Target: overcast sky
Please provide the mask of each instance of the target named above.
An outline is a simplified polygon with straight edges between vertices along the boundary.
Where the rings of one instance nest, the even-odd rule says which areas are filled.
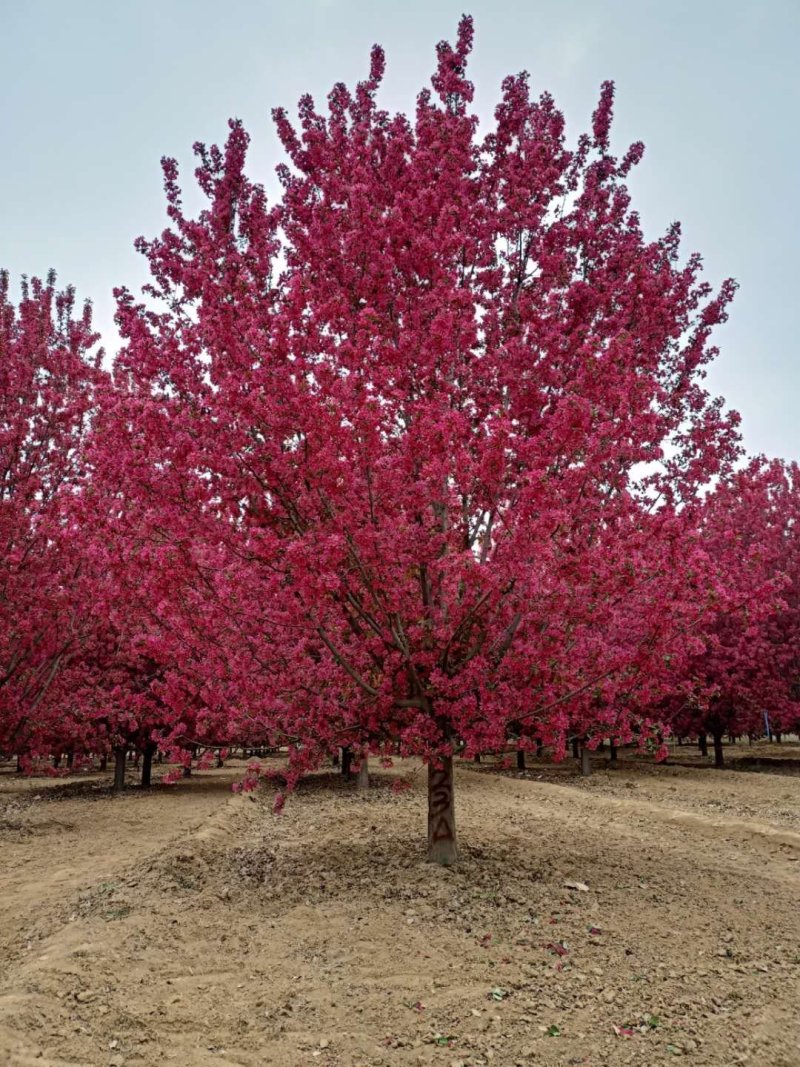
[[[335,81],[353,82],[367,73],[369,48],[376,40],[386,48],[388,65],[381,104],[391,110],[413,110],[416,93],[430,78],[436,40],[453,37],[462,8],[475,16],[476,41],[471,70],[479,115],[491,115],[504,74],[527,69],[535,89],[552,91],[573,135],[586,128],[602,79],[617,81],[615,148],[641,138],[648,148],[631,186],[649,236],[657,236],[676,217],[684,224],[685,250],[702,252],[712,282],[733,275],[741,285],[729,322],[718,334],[722,353],[710,384],[741,412],[748,449],[800,460],[800,356],[796,259],[800,245],[798,116],[800,112],[800,0],[472,0],[294,0],[70,0],[0,0],[0,68],[3,84],[0,114],[0,264],[14,273],[44,273],[50,266],[95,302],[97,324],[114,347],[112,286],[144,281],[144,262],[131,248],[134,237],[158,232],[165,225],[159,158],[166,153],[189,165],[192,142],[224,139],[228,116],[241,117],[253,138],[250,174],[272,186],[271,171],[281,157],[269,115],[273,105],[293,106],[304,91],[322,99]]]

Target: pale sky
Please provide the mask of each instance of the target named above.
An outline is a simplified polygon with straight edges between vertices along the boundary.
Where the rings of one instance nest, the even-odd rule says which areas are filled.
[[[252,137],[250,174],[274,188],[271,172],[282,157],[268,114],[274,105],[293,106],[304,91],[322,100],[336,80],[351,84],[367,73],[370,47],[377,40],[387,51],[387,72],[381,104],[391,110],[413,110],[416,94],[432,73],[435,42],[453,36],[462,9],[475,16],[476,40],[471,69],[479,115],[491,116],[503,75],[527,69],[534,89],[552,91],[573,135],[586,128],[603,79],[617,81],[615,148],[641,138],[648,148],[631,184],[648,236],[656,237],[677,217],[684,225],[685,250],[702,252],[712,282],[731,274],[742,285],[727,325],[717,336],[722,352],[710,385],[741,413],[748,449],[800,460],[800,355],[796,260],[800,244],[798,117],[800,113],[800,0],[465,0],[297,0],[292,4],[262,0],[0,0],[0,66],[3,100],[0,110],[0,265],[18,274],[44,274],[50,266],[94,301],[98,326],[113,349],[113,285],[139,286],[145,277],[144,262],[132,249],[133,238],[161,231],[165,222],[159,158],[174,154],[189,173],[193,141],[222,141],[230,115],[242,118]]]

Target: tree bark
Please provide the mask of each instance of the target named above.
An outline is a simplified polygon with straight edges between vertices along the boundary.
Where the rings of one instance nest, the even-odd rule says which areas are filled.
[[[581,764],[580,771],[582,776],[589,776],[592,774],[590,750],[583,743],[580,750],[580,758]]]
[[[544,749],[544,743],[539,739],[536,743],[536,754],[537,758],[542,758]]]
[[[119,746],[114,749],[115,760],[113,790],[120,791],[124,788],[125,783],[126,763],[126,746]]]
[[[525,771],[526,767],[526,758],[525,751],[520,748],[517,752],[516,757],[517,769],[520,771]]]
[[[618,752],[616,744],[611,740],[609,743],[609,759],[608,763],[609,769],[617,769],[618,763],[617,758]]]
[[[100,760],[99,768],[101,772],[107,771],[108,759],[107,754],[104,754]]]
[[[356,784],[357,791],[362,792],[368,791],[369,787],[369,779],[368,756],[364,753],[360,761]]]
[[[348,781],[351,777],[352,749],[348,746],[342,747],[341,772],[342,776]]]
[[[716,768],[724,768],[724,760],[722,740],[722,732],[714,732],[713,735],[714,759],[714,764]]]
[[[473,759],[475,764],[480,764],[481,762],[481,755],[480,753],[476,753]]]
[[[782,732],[780,731],[774,731],[775,740],[778,744],[782,743]]]
[[[457,845],[454,800],[453,765],[452,756],[441,761],[438,768],[431,764],[428,768],[428,862],[446,866],[454,865],[457,861]]]
[[[192,763],[197,757],[199,747],[197,743],[191,743],[189,747],[190,761],[183,769],[183,778],[189,778],[192,774]]]
[[[573,738],[572,743],[572,754],[573,758],[578,759],[580,756],[579,746],[579,742],[578,738]]]
[[[701,733],[698,737],[698,745],[701,756],[706,757],[708,756],[707,734]]]
[[[141,788],[149,788],[151,785],[151,777],[153,756],[157,747],[153,742],[149,742],[144,748],[141,775]]]

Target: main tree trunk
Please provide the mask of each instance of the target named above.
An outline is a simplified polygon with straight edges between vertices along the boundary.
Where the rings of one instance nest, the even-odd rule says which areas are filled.
[[[152,742],[148,742],[145,746],[143,754],[141,777],[141,788],[149,788],[151,785],[153,756],[157,746]]]
[[[430,764],[428,769],[428,862],[446,866],[454,865],[457,860],[457,847],[454,802],[453,761],[451,756],[441,761],[438,768]]]
[[[360,792],[366,792],[369,788],[369,779],[368,756],[366,751],[361,757],[356,783],[356,789]]]
[[[342,776],[347,780],[349,780],[351,776],[352,750],[350,746],[342,747],[341,772]]]
[[[113,787],[114,791],[121,791],[124,787],[125,783],[126,763],[126,747],[120,746],[114,749],[115,759],[114,776]]]
[[[580,772],[582,776],[588,776],[592,775],[591,757],[590,751],[584,742],[580,750]]]
[[[722,732],[713,732],[714,760],[715,768],[724,768],[724,758],[722,738]]]

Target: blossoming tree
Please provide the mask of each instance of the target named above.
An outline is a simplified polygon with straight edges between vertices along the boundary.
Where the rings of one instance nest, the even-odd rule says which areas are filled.
[[[800,543],[796,535],[800,504],[797,467],[756,460],[719,485],[707,500],[702,527],[703,540],[721,575],[720,589],[714,603],[714,613],[704,627],[702,647],[678,675],[679,691],[671,700],[676,732],[713,738],[715,766],[723,767],[723,734],[762,734],[765,711],[778,726],[795,721],[798,715],[798,642],[800,638]]]
[[[192,645],[207,702],[292,743],[288,784],[341,744],[421,756],[429,765],[428,858],[446,864],[457,858],[452,761],[530,731],[562,751],[569,733],[627,732],[625,700],[633,690],[652,703],[664,690],[666,671],[694,651],[716,578],[697,532],[698,490],[738,455],[736,424],[703,389],[703,369],[715,353],[708,336],[725,315],[734,285],[712,294],[696,256],[680,261],[678,226],[654,242],[645,239],[624,182],[643,151],[636,143],[619,159],[610,150],[613,86],[604,84],[590,133],[568,148],[561,114],[547,94],[533,98],[526,74],[505,79],[491,129],[479,132],[466,70],[473,24],[464,18],[455,44],[440,43],[431,90],[420,93],[414,117],[386,114],[376,103],[385,57],[375,48],[369,76],[352,91],[336,84],[324,113],[303,97],[297,128],[281,110],[274,117],[289,161],[278,169],[284,194],[274,206],[244,172],[247,134],[235,121],[224,149],[197,145],[197,181],[208,205],[195,218],[184,212],[176,162],[163,162],[170,225],[157,239],[139,242],[153,272],[144,303],[120,290],[117,319],[126,342],[115,367],[120,399],[106,437],[105,476],[124,480],[153,595],[171,631]],[[166,680],[179,702],[181,679]]]
[[[0,271],[0,747],[19,751],[20,738],[29,730],[29,718],[46,695],[59,668],[69,659],[77,637],[77,618],[72,590],[79,568],[64,521],[64,503],[75,492],[81,477],[81,445],[87,433],[98,381],[100,352],[93,352],[97,338],[92,329],[90,305],[76,315],[73,290],[58,291],[53,273],[44,280],[23,281],[20,303],[13,303],[8,273]]]

